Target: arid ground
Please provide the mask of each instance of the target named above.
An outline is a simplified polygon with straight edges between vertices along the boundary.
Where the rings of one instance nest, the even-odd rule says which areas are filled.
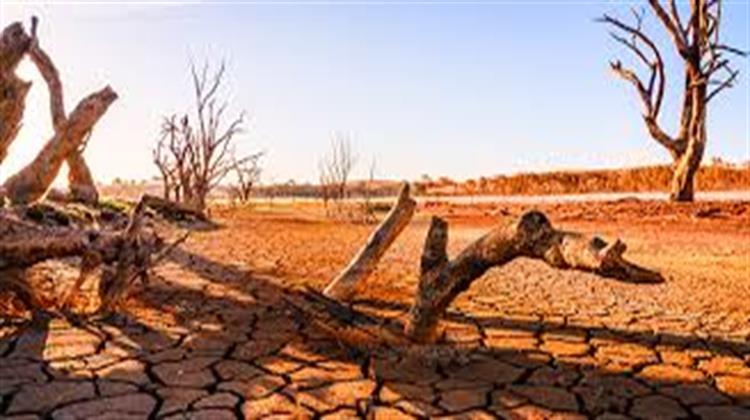
[[[581,272],[555,270],[538,261],[518,260],[490,271],[454,302],[443,322],[444,336],[441,343],[370,354],[365,347],[352,346],[330,331],[290,308],[285,299],[304,285],[321,290],[361,246],[373,227],[332,221],[301,207],[222,208],[212,211],[221,228],[194,233],[158,270],[147,286],[130,297],[118,315],[99,320],[75,321],[43,316],[30,323],[6,316],[0,325],[0,418],[188,418],[217,419],[243,417],[341,418],[360,417],[386,419],[443,416],[454,418],[679,418],[750,419],[750,203],[703,203],[680,205],[625,200],[611,203],[577,203],[541,206],[556,226],[622,239],[628,246],[627,257],[662,273],[667,281],[654,285],[624,283]],[[382,319],[402,317],[412,301],[417,279],[419,257],[430,214],[443,215],[450,223],[449,249],[453,255],[496,223],[507,223],[527,208],[521,205],[450,206],[427,203],[388,252],[374,275],[361,288],[355,308]],[[63,265],[43,268],[42,275],[59,277],[66,271]],[[39,280],[39,288],[61,288],[67,283]]]

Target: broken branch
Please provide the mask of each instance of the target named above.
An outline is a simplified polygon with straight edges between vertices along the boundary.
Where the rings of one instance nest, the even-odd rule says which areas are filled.
[[[371,235],[365,245],[351,261],[349,265],[324,289],[324,296],[346,300],[353,294],[354,287],[368,277],[374,270],[377,264],[387,250],[410,221],[415,211],[416,203],[410,196],[408,183],[404,183],[402,187],[397,200],[384,220]]]

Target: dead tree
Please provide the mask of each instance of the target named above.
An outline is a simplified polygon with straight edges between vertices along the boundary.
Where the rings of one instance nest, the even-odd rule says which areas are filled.
[[[319,196],[323,201],[324,208],[328,213],[328,204],[331,199],[332,195],[332,181],[331,183],[329,172],[325,163],[322,159],[318,163]]]
[[[236,179],[234,184],[230,186],[233,197],[241,203],[245,203],[249,201],[252,195],[252,191],[259,179],[261,174],[260,159],[263,153],[258,153],[242,163],[233,157],[233,169]]]
[[[449,259],[446,249],[448,241],[448,224],[440,217],[433,217],[425,242],[420,264],[420,276],[414,302],[409,312],[403,332],[404,338],[419,342],[429,342],[436,338],[437,326],[446,309],[455,298],[492,267],[501,266],[519,257],[538,259],[555,268],[588,271],[606,277],[637,283],[656,283],[664,280],[660,274],[632,263],[622,257],[627,247],[619,240],[609,243],[598,237],[555,229],[544,214],[538,211],[529,211],[513,223],[497,227],[468,246],[453,259]],[[380,258],[411,219],[414,204],[408,197],[408,189],[404,188],[397,204],[383,223],[373,233],[367,243],[342,273],[327,286],[323,294],[326,299],[348,299],[352,297],[355,285],[368,277],[374,270]],[[341,305],[335,305],[334,311],[350,313],[354,310]],[[358,319],[353,313],[350,319]]]
[[[79,279],[64,296],[63,304],[76,293],[83,282],[98,266],[108,264],[116,268],[111,275],[105,275],[100,290],[102,294],[103,308],[110,309],[124,294],[128,285],[132,284],[135,274],[139,275],[153,265],[152,255],[162,248],[162,240],[150,229],[145,228],[143,224],[146,206],[146,202],[142,200],[133,208],[127,228],[120,230],[99,230],[75,228],[51,228],[29,223],[19,219],[7,211],[0,212],[0,230],[4,239],[0,244],[0,288],[9,288],[17,293],[31,309],[39,309],[33,291],[26,285],[24,277],[25,270],[38,263],[51,259],[79,256],[83,259]],[[6,273],[12,274],[6,279]]]
[[[331,140],[329,152],[321,159],[319,166],[321,173],[321,186],[330,197],[339,202],[347,197],[347,185],[350,175],[356,164],[358,158],[352,148],[351,141],[349,137],[343,134],[336,133]]]
[[[14,175],[7,179],[3,186],[6,196],[14,203],[23,204],[35,201],[42,197],[56,177],[62,165],[70,155],[76,153],[83,143],[96,122],[101,118],[108,108],[117,99],[117,95],[109,86],[90,95],[81,101],[64,123],[62,130],[58,130],[39,153],[34,160]]]
[[[410,196],[408,183],[404,183],[402,187],[397,200],[384,220],[372,234],[364,246],[341,273],[326,287],[323,293],[329,297],[345,300],[350,298],[354,291],[354,287],[368,277],[375,269],[377,264],[389,247],[408,224],[412,218],[416,208],[416,203]]]
[[[50,111],[55,132],[64,130],[67,119],[64,106],[63,89],[58,72],[51,59],[40,46],[36,34],[36,19],[32,17],[32,35],[33,41],[30,47],[28,54],[47,84],[50,101]],[[87,142],[83,141],[66,159],[69,169],[68,177],[71,200],[91,204],[98,202],[99,196],[89,168],[82,154]]]
[[[373,198],[375,186],[376,160],[374,158],[370,165],[368,178],[365,182],[362,194],[363,194],[362,210],[363,218],[363,222],[368,224],[373,223],[377,220],[375,213],[375,206],[373,202]]]
[[[236,163],[243,164],[257,158],[255,154],[236,159],[236,136],[242,132],[245,118],[243,113],[226,122],[228,102],[219,96],[225,76],[225,67],[223,63],[215,73],[209,73],[209,68],[207,63],[200,70],[191,65],[191,73],[194,91],[195,107],[193,115],[184,114],[180,119],[175,116],[165,118],[162,128],[162,137],[154,150],[154,161],[159,169],[166,189],[171,186],[177,202],[187,205],[200,212],[205,212],[207,196],[215,188],[232,172]]]
[[[3,92],[0,96],[0,165],[7,155],[8,148],[16,137],[20,128],[25,106],[25,99],[31,87],[31,83],[20,79],[15,72],[18,65],[28,51],[32,43],[32,39],[25,31],[21,23],[16,22],[6,27],[0,36],[0,92]]]
[[[163,190],[162,195],[165,200],[171,200],[174,189],[177,184],[175,179],[176,173],[176,169],[170,158],[166,143],[167,136],[163,135],[157,142],[157,144],[152,151],[152,155],[153,163],[156,165],[159,172]],[[179,201],[179,197],[175,197],[175,201]]]
[[[663,281],[659,274],[631,263],[622,257],[627,246],[619,240],[609,243],[598,237],[554,229],[545,215],[537,211],[530,211],[520,217],[516,223],[496,228],[467,247],[453,259],[449,260],[446,251],[448,236],[448,224],[438,217],[433,217],[424,246],[420,267],[421,274],[415,301],[410,311],[405,334],[416,341],[428,341],[434,338],[437,324],[449,304],[490,268],[503,265],[519,257],[539,259],[556,268],[589,271],[604,276],[637,283],[650,283]]]
[[[720,26],[722,15],[722,0],[690,0],[688,18],[682,17],[675,0],[670,0],[668,7],[657,0],[649,0],[650,9],[671,39],[672,45],[684,67],[683,99],[678,131],[670,136],[662,127],[659,118],[665,92],[666,77],[662,53],[656,43],[643,30],[645,10],[638,11],[633,8],[634,24],[629,24],[606,14],[599,20],[613,27],[612,37],[627,48],[648,71],[648,75],[645,79],[619,61],[611,61],[611,67],[615,74],[633,85],[643,106],[643,119],[651,137],[669,152],[673,160],[673,175],[669,197],[674,201],[692,201],[694,197],[694,179],[702,160],[707,139],[706,123],[708,103],[725,89],[735,85],[739,71],[733,69],[727,55],[745,56],[746,52],[725,44],[720,39]]]
[[[108,87],[83,99],[70,116],[65,114],[62,85],[58,72],[49,56],[40,48],[36,34],[37,19],[32,17],[31,36],[27,35],[20,23],[12,24],[4,30],[0,46],[1,67],[0,84],[4,94],[0,107],[3,119],[0,123],[0,163],[7,153],[7,149],[17,134],[23,112],[24,100],[31,83],[20,81],[15,75],[15,69],[21,58],[27,55],[36,66],[46,83],[49,91],[51,116],[55,134],[32,163],[7,180],[3,187],[3,194],[13,202],[21,204],[37,200],[43,196],[56,177],[62,164],[67,161],[70,168],[69,179],[72,199],[90,203],[98,201],[98,194],[89,169],[81,154],[94,125],[118,96]]]

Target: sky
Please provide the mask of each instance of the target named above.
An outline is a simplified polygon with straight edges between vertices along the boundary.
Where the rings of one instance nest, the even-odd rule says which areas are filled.
[[[228,78],[225,91],[234,112],[246,111],[249,121],[237,144],[241,152],[264,151],[264,182],[316,181],[318,164],[334,133],[349,134],[360,161],[354,177],[365,177],[374,159],[378,179],[415,179],[424,174],[462,179],[524,171],[595,168],[669,162],[669,154],[648,137],[641,119],[641,108],[633,88],[611,74],[607,62],[616,57],[630,63],[628,53],[607,36],[607,28],[593,20],[605,12],[628,19],[630,6],[644,4],[638,1],[352,2],[319,1],[253,2],[108,1],[45,2],[0,0],[0,22],[3,27],[14,21],[28,22],[33,14],[40,18],[39,39],[61,73],[68,112],[87,94],[109,83],[120,96],[96,127],[84,155],[98,181],[151,178],[158,173],[150,158],[163,116],[188,111],[191,104],[190,62],[227,63]],[[739,85],[711,102],[707,154],[738,162],[750,159],[750,70],[747,58],[733,61],[741,73]],[[1,180],[29,162],[52,133],[45,85],[27,61],[19,69],[20,76],[35,83],[29,95],[23,127],[0,171]],[[674,131],[681,80],[680,66],[654,17],[648,16],[645,29],[665,48],[669,82],[662,123]],[[723,41],[750,50],[750,6],[747,0],[724,1]]]

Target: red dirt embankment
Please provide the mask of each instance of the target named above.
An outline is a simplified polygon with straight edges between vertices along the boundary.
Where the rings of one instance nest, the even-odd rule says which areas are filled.
[[[524,173],[481,178],[458,182],[445,178],[419,183],[421,192],[428,195],[528,195],[569,194],[612,192],[668,192],[671,178],[671,168],[665,165],[619,169],[560,171],[537,173]],[[698,191],[711,191],[744,190],[750,188],[750,165],[735,166],[722,164],[702,166],[697,175],[696,186]]]

